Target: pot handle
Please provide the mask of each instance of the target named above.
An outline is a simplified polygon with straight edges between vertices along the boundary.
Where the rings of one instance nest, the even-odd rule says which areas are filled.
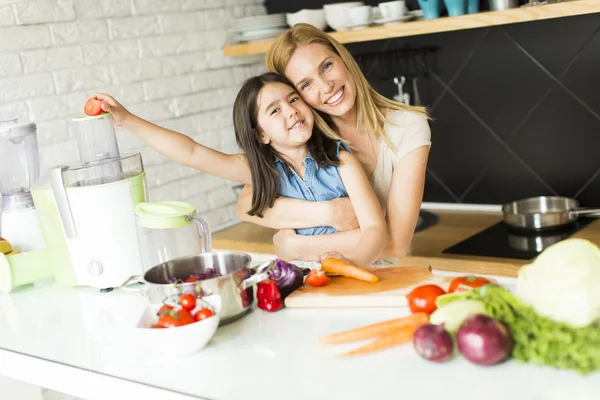
[[[255,269],[260,272],[258,272],[250,277],[242,281],[240,285],[242,289],[246,289],[252,286],[269,278],[274,265],[276,264],[276,260],[272,260],[262,264]]]
[[[587,215],[592,217],[595,216],[600,216],[600,208],[595,208],[597,209],[576,209],[571,211],[571,213],[577,216],[583,215]]]
[[[128,286],[136,283],[140,283],[144,284],[143,277],[139,275],[135,275],[127,279],[123,284],[119,286],[119,289],[121,289],[127,292],[139,294],[143,294],[145,290],[145,287],[137,288],[130,287]]]

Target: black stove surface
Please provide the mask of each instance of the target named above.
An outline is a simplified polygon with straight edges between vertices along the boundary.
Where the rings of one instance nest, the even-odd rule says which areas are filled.
[[[460,242],[444,250],[443,253],[491,257],[523,259],[531,259],[540,254],[543,250],[551,245],[567,238],[595,220],[595,218],[578,218],[577,221],[565,227],[558,228],[540,233],[533,233],[514,229],[510,227],[504,222],[500,222],[487,228]]]

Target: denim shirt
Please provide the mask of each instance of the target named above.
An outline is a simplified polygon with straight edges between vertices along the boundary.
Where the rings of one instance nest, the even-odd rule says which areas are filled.
[[[280,186],[279,195],[282,196],[296,199],[312,201],[326,201],[348,196],[340,174],[338,166],[332,166],[325,168],[319,167],[314,159],[309,153],[304,160],[305,164],[304,181],[293,169],[291,173],[284,163],[278,158],[275,159],[275,166],[280,176]],[[319,226],[319,227],[296,229],[296,234],[309,236],[334,233],[339,232],[332,227],[326,226]],[[340,145],[345,151],[350,151],[348,147],[341,142],[337,142],[337,158],[339,159]]]

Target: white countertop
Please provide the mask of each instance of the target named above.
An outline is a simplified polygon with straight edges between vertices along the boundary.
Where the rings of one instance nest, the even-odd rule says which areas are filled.
[[[190,356],[171,358],[145,354],[126,341],[127,330],[134,327],[147,303],[144,297],[115,290],[104,294],[90,288],[66,288],[50,283],[37,288],[29,287],[9,295],[0,295],[0,374],[89,399],[150,398],[183,398],[182,394],[207,399],[303,399],[433,399],[435,395],[445,399],[537,399],[598,399],[600,394],[600,373],[585,376],[569,371],[521,364],[511,361],[492,367],[475,366],[460,358],[444,364],[436,364],[421,359],[409,344],[358,357],[342,358],[335,356],[362,343],[333,346],[319,344],[316,339],[328,334],[408,314],[407,308],[319,309],[285,309],[271,314],[255,309],[243,318],[220,328],[204,350]]]

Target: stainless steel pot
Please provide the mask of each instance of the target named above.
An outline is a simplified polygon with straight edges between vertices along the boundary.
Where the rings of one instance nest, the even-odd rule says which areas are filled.
[[[162,263],[151,268],[143,276],[135,276],[131,278],[120,287],[125,290],[145,294],[149,299],[151,303],[161,303],[168,297],[185,293],[191,293],[201,297],[216,295],[220,297],[221,308],[220,315],[220,326],[241,317],[249,311],[254,299],[254,294],[252,286],[268,278],[274,264],[275,259],[263,264],[256,269],[261,272],[253,275],[248,267],[252,258],[246,253],[227,251],[213,251],[179,258]],[[190,275],[208,273],[212,269],[221,276],[187,283],[184,282]],[[133,286],[134,283],[143,283],[143,288]]]
[[[579,215],[584,215],[600,217],[600,209],[579,209],[580,202],[570,198],[554,196],[542,196],[524,199],[504,204],[502,208],[505,223],[513,227],[521,229],[539,231],[567,225],[576,221]]]

